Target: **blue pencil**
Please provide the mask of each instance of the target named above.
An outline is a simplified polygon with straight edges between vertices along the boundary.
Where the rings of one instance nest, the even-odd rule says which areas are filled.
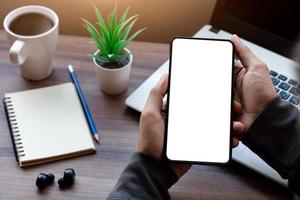
[[[93,136],[97,143],[100,143],[100,139],[98,133],[97,134],[97,129],[91,114],[84,96],[80,86],[79,83],[76,73],[71,64],[69,64],[68,68],[70,75],[72,81],[75,86],[77,92],[82,106],[87,120],[91,131]]]

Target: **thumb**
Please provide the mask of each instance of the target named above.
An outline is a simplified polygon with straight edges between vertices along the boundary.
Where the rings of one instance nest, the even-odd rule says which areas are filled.
[[[162,77],[158,83],[158,84],[154,86],[151,90],[146,104],[144,110],[148,111],[152,111],[158,112],[160,113],[162,108],[163,98],[167,91],[168,85],[168,74],[166,74],[162,76]]]
[[[245,68],[249,68],[259,61],[259,60],[247,46],[242,43],[239,37],[235,34],[231,36],[230,39],[234,45],[236,52],[237,57],[238,57],[242,64]]]

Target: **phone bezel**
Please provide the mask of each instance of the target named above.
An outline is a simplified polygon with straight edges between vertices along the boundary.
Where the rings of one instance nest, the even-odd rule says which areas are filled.
[[[164,136],[163,155],[163,159],[169,162],[176,163],[189,164],[193,164],[214,165],[225,165],[229,163],[232,159],[232,143],[233,121],[233,110],[234,88],[234,47],[233,43],[229,40],[223,39],[201,38],[183,37],[174,37],[171,42],[170,44],[169,65],[169,75],[168,84],[169,86],[167,90],[167,95],[166,116],[166,120]],[[198,161],[176,160],[169,159],[166,152],[167,148],[168,128],[169,109],[170,93],[170,88],[172,73],[171,74],[172,68],[172,55],[173,43],[176,39],[180,39],[199,40],[220,41],[225,42],[229,42],[232,46],[232,67],[231,88],[231,94],[230,115],[230,134],[229,141],[230,139],[229,146],[229,157],[227,161],[223,163],[224,162],[214,162]]]

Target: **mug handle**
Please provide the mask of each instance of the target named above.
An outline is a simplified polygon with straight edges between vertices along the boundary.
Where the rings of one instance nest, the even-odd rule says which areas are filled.
[[[17,64],[20,65],[24,63],[28,56],[28,53],[26,49],[25,42],[18,40],[16,40],[11,47],[9,51],[10,59],[10,60],[13,64]]]

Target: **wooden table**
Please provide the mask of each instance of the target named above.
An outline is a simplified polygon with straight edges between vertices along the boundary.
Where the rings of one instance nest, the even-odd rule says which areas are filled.
[[[71,81],[66,66],[70,63],[74,65],[77,71],[82,88],[85,94],[97,126],[101,131],[101,135],[103,139],[103,144],[97,147],[96,154],[54,162],[22,169],[15,160],[8,128],[4,113],[3,106],[0,106],[0,200],[19,199],[100,199],[104,199],[114,185],[123,169],[126,165],[129,157],[135,150],[135,146],[138,133],[139,113],[126,107],[124,103],[126,97],[130,94],[153,72],[168,58],[168,45],[164,44],[140,42],[134,42],[128,47],[134,52],[134,61],[128,91],[118,96],[107,96],[101,92],[90,55],[95,50],[89,38],[68,36],[60,36],[59,43],[53,63],[54,71],[52,75],[45,80],[36,82],[28,81],[21,77],[19,68],[9,62],[8,51],[10,47],[4,33],[0,31],[0,97],[2,98],[6,92],[10,92],[53,85]],[[177,183],[170,190],[172,199],[256,199],[288,199],[288,191],[284,188],[262,176],[236,163],[232,163],[226,167],[214,166],[195,166]],[[76,168],[76,183],[72,188],[62,191],[58,189],[57,183],[40,192],[35,185],[36,175],[40,172],[53,172],[56,176],[56,180],[62,176],[63,170],[68,167]]]

